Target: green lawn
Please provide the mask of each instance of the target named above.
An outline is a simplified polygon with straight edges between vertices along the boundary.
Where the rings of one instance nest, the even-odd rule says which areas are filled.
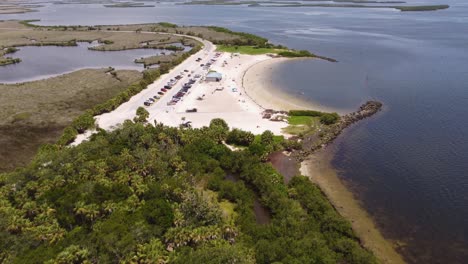
[[[257,55],[271,53],[276,53],[274,54],[284,51],[288,51],[283,49],[267,48],[259,48],[252,46],[235,46],[217,45],[217,50],[222,52],[241,53],[239,54]]]
[[[308,125],[308,126],[312,125],[317,118],[309,116],[291,116],[289,117],[288,118],[288,123],[291,125]]]
[[[320,118],[318,117],[306,116],[290,116],[288,119],[289,126],[283,129],[284,132],[294,135],[305,134],[316,131],[322,125],[320,122]]]

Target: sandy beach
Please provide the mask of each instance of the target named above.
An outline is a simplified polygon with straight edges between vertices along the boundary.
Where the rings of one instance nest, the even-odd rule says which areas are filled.
[[[406,263],[398,252],[394,248],[395,243],[384,238],[369,214],[363,208],[350,190],[344,184],[339,178],[337,172],[330,163],[333,156],[332,151],[325,149],[310,156],[308,160],[302,162],[300,170],[302,175],[308,176],[311,180],[319,186],[339,213],[351,222],[353,229],[360,239],[363,246],[371,250],[382,263]]]
[[[317,105],[289,94],[275,84],[272,77],[275,73],[273,69],[278,65],[285,62],[285,61],[310,59],[312,58],[270,58],[270,59],[259,62],[253,65],[246,70],[242,81],[245,91],[257,104],[266,109],[285,110],[311,109],[326,112],[335,112],[338,110]]]

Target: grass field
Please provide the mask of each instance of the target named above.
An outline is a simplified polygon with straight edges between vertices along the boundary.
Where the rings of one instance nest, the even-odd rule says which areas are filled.
[[[239,54],[257,55],[271,53],[276,54],[283,51],[288,51],[284,49],[266,48],[260,48],[252,46],[235,46],[217,45],[217,50],[222,52],[241,53]]]
[[[302,135],[316,132],[319,129],[323,126],[320,122],[320,118],[318,117],[304,116],[291,116],[288,118],[288,122],[289,126],[283,129],[284,132],[293,135]]]
[[[0,84],[0,132],[0,172],[8,171],[20,165],[26,164],[34,155],[41,144],[55,142],[62,133],[63,128],[70,124],[73,119],[88,109],[111,98],[128,87],[132,83],[140,79],[143,75],[136,71],[116,71],[116,77],[107,73],[108,69],[83,70],[44,80],[18,84]]]

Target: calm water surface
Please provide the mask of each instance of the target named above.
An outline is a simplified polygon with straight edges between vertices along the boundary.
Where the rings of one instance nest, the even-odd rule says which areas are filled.
[[[58,5],[46,6],[37,13],[1,16],[0,19],[13,19],[40,18],[43,25],[72,25],[117,24],[167,21],[180,24],[219,25],[264,36],[276,43],[310,51],[337,59],[339,64],[315,60],[290,62],[276,68],[279,83],[289,92],[304,96],[315,102],[344,112],[355,110],[364,100],[377,99],[385,103],[385,109],[378,116],[362,122],[348,130],[332,147],[336,154],[333,164],[364,205],[375,218],[387,237],[408,243],[402,253],[412,263],[466,263],[468,256],[468,40],[468,4],[461,0],[439,2],[450,4],[451,9],[434,12],[401,12],[393,10],[331,8],[253,8],[233,6],[180,6],[161,4],[153,8],[118,8],[106,9],[99,5]]]
[[[94,44],[84,43],[78,43],[78,47],[57,47],[53,46],[31,47],[19,47],[20,50],[8,56],[22,59],[21,63],[0,67],[0,83],[12,83],[36,80],[58,75],[85,68],[100,68],[112,66],[117,69],[143,70],[143,64],[137,64],[133,62],[137,58],[151,56],[160,54],[163,50],[153,49],[139,49],[120,51],[97,51],[89,50],[88,47]],[[167,54],[171,51],[165,51]]]

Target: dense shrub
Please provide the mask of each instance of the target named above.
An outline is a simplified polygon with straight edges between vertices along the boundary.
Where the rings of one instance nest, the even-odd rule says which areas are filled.
[[[283,51],[278,53],[278,55],[285,57],[314,57],[315,55],[306,50],[294,51],[296,50],[292,50],[288,51]]]
[[[336,113],[325,113],[320,116],[320,122],[326,125],[330,125],[336,123],[339,119],[339,115]]]
[[[290,110],[289,113],[290,116],[305,116],[320,117],[320,121],[322,124],[329,125],[333,124],[340,120],[340,116],[336,113],[326,113],[318,111],[310,110]]]
[[[254,141],[255,137],[251,132],[244,131],[239,129],[232,129],[227,136],[226,143],[241,146],[248,146]]]

